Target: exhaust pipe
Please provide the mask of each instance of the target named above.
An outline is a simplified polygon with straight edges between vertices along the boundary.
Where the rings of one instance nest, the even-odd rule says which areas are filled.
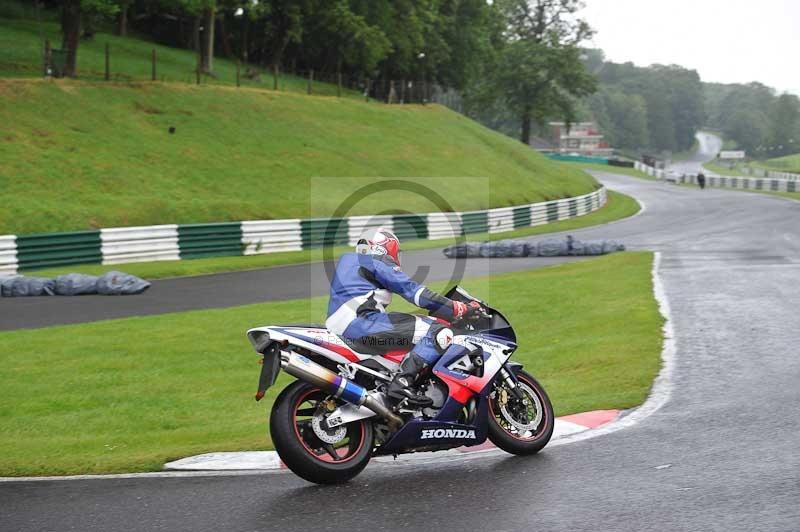
[[[299,379],[307,382],[347,402],[360,406],[364,406],[387,421],[391,430],[395,431],[403,424],[403,420],[391,411],[377,399],[373,397],[361,386],[337,374],[301,355],[291,351],[281,351],[281,366],[285,372]]]

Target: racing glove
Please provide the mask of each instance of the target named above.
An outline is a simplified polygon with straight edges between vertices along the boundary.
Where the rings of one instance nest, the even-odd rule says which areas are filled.
[[[453,301],[453,318],[456,320],[477,318],[486,314],[485,310],[477,301],[470,301],[469,303],[465,303],[458,301]]]

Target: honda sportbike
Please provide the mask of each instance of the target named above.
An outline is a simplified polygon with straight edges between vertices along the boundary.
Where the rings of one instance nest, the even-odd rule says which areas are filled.
[[[446,296],[462,302],[478,301],[487,311],[476,318],[448,324],[454,331],[453,343],[431,369],[418,380],[418,389],[432,400],[432,405],[422,408],[387,396],[386,391],[406,352],[390,352],[380,356],[359,353],[347,342],[320,326],[268,326],[251,329],[247,334],[256,351],[264,356],[256,399],[260,400],[282,370],[298,379],[281,391],[273,405],[270,418],[270,434],[280,458],[297,475],[313,483],[330,484],[346,482],[364,469],[372,456],[441,450],[482,444],[488,439],[503,451],[519,455],[535,454],[549,442],[554,426],[553,409],[545,390],[521,365],[510,360],[517,347],[514,330],[502,314],[455,286]]]

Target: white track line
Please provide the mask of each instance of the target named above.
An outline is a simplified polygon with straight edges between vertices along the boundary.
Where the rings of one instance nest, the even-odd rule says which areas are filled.
[[[551,442],[547,447],[552,447],[585,440],[631,427],[650,416],[667,403],[671,395],[676,354],[676,347],[671,310],[660,275],[661,253],[655,251],[652,272],[654,294],[665,322],[663,326],[662,367],[654,382],[649,395],[644,404],[612,422],[594,429],[585,430],[571,435],[565,435]],[[0,477],[0,482],[23,482],[149,478],[174,478],[259,475],[279,473],[286,470],[275,469],[271,470],[262,469],[245,471],[174,471],[146,473],[36,477]],[[500,449],[488,449],[484,451],[442,455],[438,458],[434,456],[426,460],[396,460],[397,465],[405,464],[442,463],[460,461],[502,454]]]

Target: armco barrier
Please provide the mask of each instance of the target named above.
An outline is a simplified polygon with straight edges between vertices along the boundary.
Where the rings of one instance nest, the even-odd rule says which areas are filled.
[[[640,162],[636,161],[634,164],[634,168],[645,173],[650,176],[654,177],[657,179],[663,179],[666,177],[666,173],[664,170],[658,169]]]
[[[0,273],[5,273],[86,263],[118,264],[144,261],[175,260],[215,256],[248,255],[308,249],[325,245],[354,245],[362,234],[372,227],[384,226],[392,228],[402,240],[427,239],[431,240],[483,233],[498,233],[585,215],[605,205],[607,196],[605,187],[577,197],[519,206],[467,212],[367,216],[333,219],[300,219],[251,221],[220,223],[112,228],[84,232],[0,236]]]
[[[744,167],[737,169],[748,176],[777,179],[782,179],[796,181],[800,180],[800,174],[788,172],[776,171],[750,167]]]
[[[760,178],[744,177],[715,176],[706,176],[706,186],[710,187],[731,188],[745,190],[767,191],[780,192],[796,192],[800,191],[800,183],[793,180],[787,180]],[[692,175],[687,175],[676,178],[677,183],[697,184],[696,176]]]
[[[0,236],[0,274],[17,272],[17,260],[16,237],[12,235]]]
[[[18,268],[27,270],[86,263],[98,263],[102,261],[102,256],[100,231],[84,231],[69,233],[48,233],[17,236],[16,241],[16,248]]]
[[[113,264],[148,261],[165,260],[180,260],[177,225],[162,225],[160,226],[114,228],[101,230],[103,264]]]

